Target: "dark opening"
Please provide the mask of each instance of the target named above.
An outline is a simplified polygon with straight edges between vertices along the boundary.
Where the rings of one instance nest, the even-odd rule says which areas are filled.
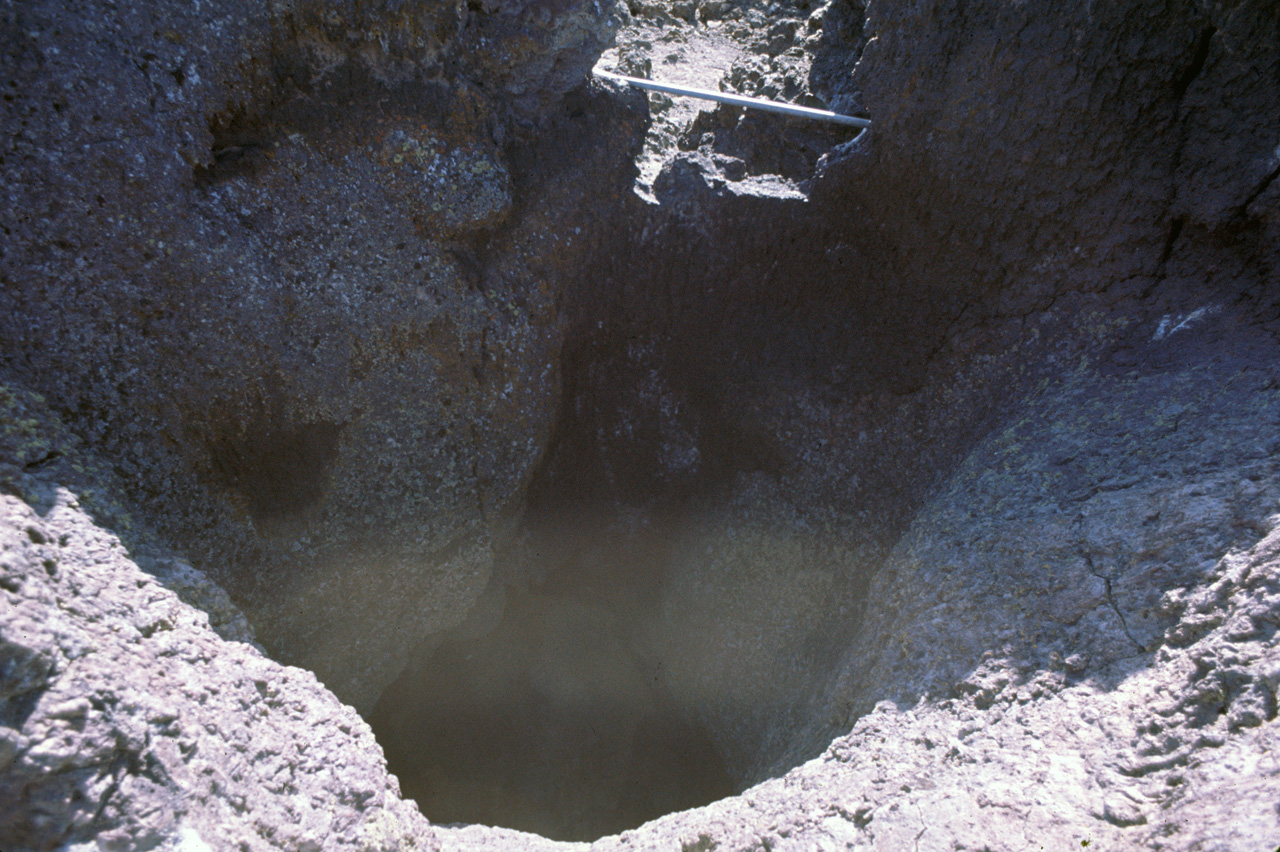
[[[213,469],[224,485],[240,493],[248,503],[251,513],[259,521],[282,517],[299,512],[318,501],[325,491],[331,466],[337,455],[342,427],[338,424],[322,422],[280,426],[260,422],[245,435],[215,437],[207,443]]]
[[[658,662],[647,656],[629,621],[588,596],[566,597],[549,588],[506,593],[500,621],[488,628],[466,627],[408,670],[384,694],[370,720],[404,791],[434,823],[480,823],[514,828],[561,840],[589,840],[631,828],[670,812],[704,804],[737,792],[705,733],[681,718],[659,681]]]

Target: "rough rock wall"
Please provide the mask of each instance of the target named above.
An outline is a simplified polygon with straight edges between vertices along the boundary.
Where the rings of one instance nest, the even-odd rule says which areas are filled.
[[[8,3],[5,9],[5,123],[4,370],[43,392],[88,444],[108,455],[131,496],[225,579],[276,656],[316,667],[344,696],[367,706],[421,638],[459,621],[488,582],[492,548],[517,518],[530,477],[532,513],[500,569],[525,584],[576,561],[579,594],[618,597],[654,627],[642,644],[672,655],[659,677],[687,718],[706,725],[739,784],[781,773],[855,726],[822,760],[734,799],[602,842],[601,847],[761,848],[968,843],[1006,849],[1059,838],[1175,848],[1253,848],[1277,828],[1264,796],[1275,729],[1274,472],[1277,197],[1277,22],[1264,3],[915,3],[829,6],[843,36],[820,40],[812,89],[872,115],[873,133],[828,152],[812,179],[753,173],[776,126],[717,117],[654,184],[662,207],[617,207],[640,136],[636,100],[599,86],[562,93],[595,7],[433,5],[372,15],[345,5],[184,18],[176,12]],[[524,838],[479,830],[440,833],[446,843],[521,847]]]
[[[74,430],[113,464],[133,506],[216,575],[255,622],[259,637],[278,658],[312,668],[345,699],[368,708],[421,637],[458,621],[489,580],[492,546],[519,513],[522,489],[542,450],[557,404],[556,268],[574,262],[573,230],[626,186],[632,135],[625,101],[603,110],[564,105],[615,25],[607,7],[597,3],[405,4],[65,3],[6,2],[0,9],[2,33],[4,242],[0,263],[0,370],[46,397]],[[558,183],[528,173],[534,160],[563,159],[580,167]]]
[[[1088,675],[1044,668],[995,653],[965,677],[954,696],[906,707],[883,701],[812,760],[737,796],[589,844],[540,844],[538,839],[485,828],[437,828],[443,849],[456,852],[485,849],[610,850],[721,850],[725,852],[907,848],[930,852],[970,847],[995,852],[1054,847],[1171,850],[1268,848],[1280,830],[1280,806],[1274,792],[1280,773],[1271,757],[1277,747],[1276,690],[1280,683],[1280,655],[1275,638],[1280,622],[1280,544],[1272,517],[1204,573],[1195,591],[1170,590],[1168,611],[1176,614],[1152,656],[1094,669]]]
[[[31,396],[4,391],[11,400],[22,396],[22,419],[5,420],[0,464],[6,492],[0,498],[0,847],[17,852],[44,850],[156,849],[204,852],[214,849],[271,850],[424,850],[437,848],[429,827],[412,803],[403,800],[367,724],[306,671],[273,663],[251,644],[228,637],[243,629],[222,594],[196,570],[170,562],[154,571],[142,571],[115,536],[87,514],[79,496],[13,449],[21,437],[10,424],[35,424],[50,414]],[[208,614],[183,602],[168,585],[223,615],[221,629],[215,633]],[[83,476],[90,455],[73,455]]]
[[[1222,553],[1254,537],[1274,510],[1278,493],[1275,430],[1280,418],[1273,361],[1276,342],[1272,334],[1221,313],[1167,337],[1150,340],[1142,372],[1085,362],[1037,391],[967,459],[938,496],[916,518],[870,586],[876,613],[864,621],[850,684],[875,685],[876,697],[901,697],[942,690],[993,646],[1049,669],[1069,657],[1080,672],[1150,652],[1177,613],[1162,602],[1167,590],[1199,585]],[[861,709],[876,700],[859,685]]]
[[[1012,603],[1018,628],[1058,636],[1063,623],[1048,599],[1082,583],[1106,589],[1134,635],[1168,626],[1151,605],[1169,585],[1185,582],[1232,541],[1226,529],[1257,523],[1274,488],[1230,479],[1264,459],[1265,431],[1241,437],[1235,460],[1204,486],[1225,509],[1201,518],[1163,478],[1186,485],[1206,456],[1217,458],[1210,400],[1257,410],[1270,423],[1264,364],[1273,357],[1276,310],[1278,32],[1266,4],[1137,3],[1123,6],[923,2],[815,9],[813,19],[834,25],[825,39],[793,26],[789,44],[814,50],[812,89],[875,120],[871,133],[827,152],[811,177],[760,174],[755,139],[787,137],[787,123],[720,110],[690,131],[652,186],[661,207],[636,205],[626,229],[630,244],[610,243],[570,298],[564,416],[532,495],[551,520],[531,549],[554,553],[561,519],[608,505],[568,554],[587,552],[601,587],[645,564],[661,576],[631,603],[656,613],[652,641],[665,653],[664,683],[712,731],[737,778],[762,779],[818,752],[847,720],[889,695],[911,702],[925,692],[929,664],[944,682],[999,643],[974,622],[949,640],[949,606],[971,607],[974,619],[992,604],[966,593],[919,623],[942,580],[902,565],[936,519],[922,512],[942,489],[958,489],[946,524],[958,526],[968,501],[1004,503],[950,476],[990,430],[1024,416],[1077,424],[1098,449],[1071,451],[1027,489],[1027,516],[1064,525],[1061,537],[1028,544],[1023,520],[996,522],[974,545],[1010,561],[1041,555],[1031,599]],[[934,548],[929,559],[965,564],[954,583],[1003,589],[1022,568]],[[1115,508],[1119,530],[1148,498],[1169,506],[1122,547],[1099,532],[1099,516]],[[1132,644],[1119,627],[1102,625],[1092,637],[1068,630],[1101,665]],[[777,62],[757,80],[731,69],[724,84],[799,99]],[[617,53],[665,77],[658,57],[680,40],[646,34]],[[1145,543],[1163,536],[1205,552],[1155,572]],[[1171,405],[1174,398],[1200,424],[1172,439],[1149,408]],[[1059,382],[1078,389],[1074,397],[1022,410],[1019,401]],[[882,642],[898,629],[919,634],[892,662]],[[1131,471],[1119,494],[1090,503],[1089,488],[1113,489],[1117,468]],[[1132,460],[1104,442],[1105,428],[1129,435]],[[771,32],[761,28],[748,49],[772,57]],[[1117,425],[1072,406],[1114,406]],[[1075,505],[1055,493],[1069,479],[1081,492]],[[955,656],[947,663],[922,650],[928,643]],[[1034,438],[1047,447],[1068,440],[1054,433]],[[844,692],[826,687],[843,670]]]
[[[868,191],[859,198],[882,234],[901,246],[934,246],[933,250],[901,253],[906,272],[914,261],[932,269],[945,252],[953,271],[1007,289],[1002,306],[1042,307],[1066,285],[1098,290],[1131,279],[1157,284],[1203,241],[1225,254],[1264,259],[1269,253],[1259,239],[1274,205],[1276,159],[1277,20],[1266,2],[1137,2],[1103,8],[1086,2],[1054,5],[925,2],[870,5],[867,26],[873,36],[849,85],[858,88],[879,122],[860,182],[892,193]],[[1199,287],[1238,286],[1238,278],[1263,273],[1263,268],[1201,269]]]
[[[668,649],[661,677],[688,714],[706,725],[738,779],[773,777],[825,747],[864,714],[846,748],[725,802],[601,841],[597,848],[779,849],[1003,847],[1084,841],[1144,848],[1255,848],[1277,834],[1269,755],[1276,732],[1275,627],[1270,539],[1239,555],[1270,530],[1280,495],[1275,478],[1276,245],[1280,42],[1268,4],[1036,5],[920,3],[870,6],[864,54],[853,76],[822,81],[878,121],[871,135],[827,155],[804,203],[786,191],[771,196],[732,158],[734,123],[674,161],[653,186],[665,208],[636,214],[632,247],[611,246],[578,293],[566,364],[566,421],[534,495],[588,495],[581,505],[615,506],[578,544],[605,589],[638,564],[657,565],[655,643]],[[519,843],[473,828],[444,838],[452,848]],[[550,516],[575,516],[573,498],[551,506]],[[533,548],[555,548],[550,531]]]
[[[0,385],[0,490],[35,507],[48,501],[51,481],[70,491],[99,525],[120,531],[131,542],[130,558],[190,606],[205,613],[212,629],[225,640],[257,646],[251,626],[223,589],[173,552],[154,531],[130,512],[125,496],[127,491],[110,466],[104,462],[50,410],[44,398],[16,387]]]

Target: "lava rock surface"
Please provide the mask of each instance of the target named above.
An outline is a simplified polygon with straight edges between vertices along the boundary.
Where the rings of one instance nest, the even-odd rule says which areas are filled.
[[[404,801],[367,724],[305,670],[279,665],[252,645],[217,635],[207,614],[183,602],[163,581],[135,564],[117,538],[94,522],[73,492],[46,479],[26,477],[31,502],[0,494],[0,593],[5,613],[0,628],[0,845],[7,850],[92,849],[270,850],[274,849],[429,850],[437,847],[428,825],[411,802]],[[185,584],[209,583],[195,569],[185,566]]]
[[[523,488],[540,456],[557,407],[559,330],[547,267],[575,263],[570,233],[629,182],[627,128],[642,118],[623,102],[601,115],[587,90],[568,100],[616,25],[607,8],[591,3],[417,4],[378,10],[340,1],[243,8],[238,3],[49,3],[6,4],[2,16],[4,247],[0,262],[0,360],[14,385],[36,390],[116,471],[127,501],[217,578],[254,622],[258,637],[278,658],[313,669],[344,699],[369,709],[421,638],[458,622],[490,580],[493,547],[518,515]],[[527,166],[553,155],[576,166],[568,180]]]
[[[783,850],[787,849],[1268,848],[1280,834],[1276,782],[1280,371],[1280,20],[1265,0],[1079,2],[719,0],[383,4],[83,3],[0,6],[4,210],[0,211],[0,478],[6,606],[0,621],[0,839],[15,848],[334,848]],[[565,768],[603,763],[605,778],[647,778],[629,738],[646,713],[701,733],[738,794],[585,844],[562,844],[507,828],[429,826],[404,799],[352,703],[370,718],[409,787],[480,799],[429,753],[410,704],[379,704],[393,694],[430,696],[428,710],[484,693],[495,707],[518,686],[535,727],[580,687],[629,705],[593,753],[566,727],[510,749]],[[869,115],[872,130],[852,138],[723,108],[698,114],[586,77],[620,23],[617,68],[659,76],[668,58],[701,83]],[[558,781],[485,754],[494,822],[569,835],[545,804],[592,783]],[[478,649],[489,668],[442,676]],[[596,800],[641,819],[613,788]]]

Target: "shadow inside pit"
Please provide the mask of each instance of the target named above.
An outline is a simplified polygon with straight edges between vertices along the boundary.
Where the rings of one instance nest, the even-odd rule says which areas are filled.
[[[708,803],[736,792],[722,763],[704,733],[681,718],[659,682],[657,664],[646,660],[624,622],[599,603],[535,591],[506,591],[500,620],[484,629],[464,628],[410,666],[382,697],[369,720],[407,797],[416,800],[423,813],[434,823],[482,823],[537,833],[556,840],[588,840],[629,829],[668,813]]]

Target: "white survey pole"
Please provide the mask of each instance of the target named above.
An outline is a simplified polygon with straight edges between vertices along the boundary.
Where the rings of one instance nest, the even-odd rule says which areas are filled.
[[[798,105],[708,90],[678,86],[596,70],[595,76],[616,82],[628,84],[634,87],[680,96],[690,97],[793,116],[863,128],[871,127],[871,120]]]

